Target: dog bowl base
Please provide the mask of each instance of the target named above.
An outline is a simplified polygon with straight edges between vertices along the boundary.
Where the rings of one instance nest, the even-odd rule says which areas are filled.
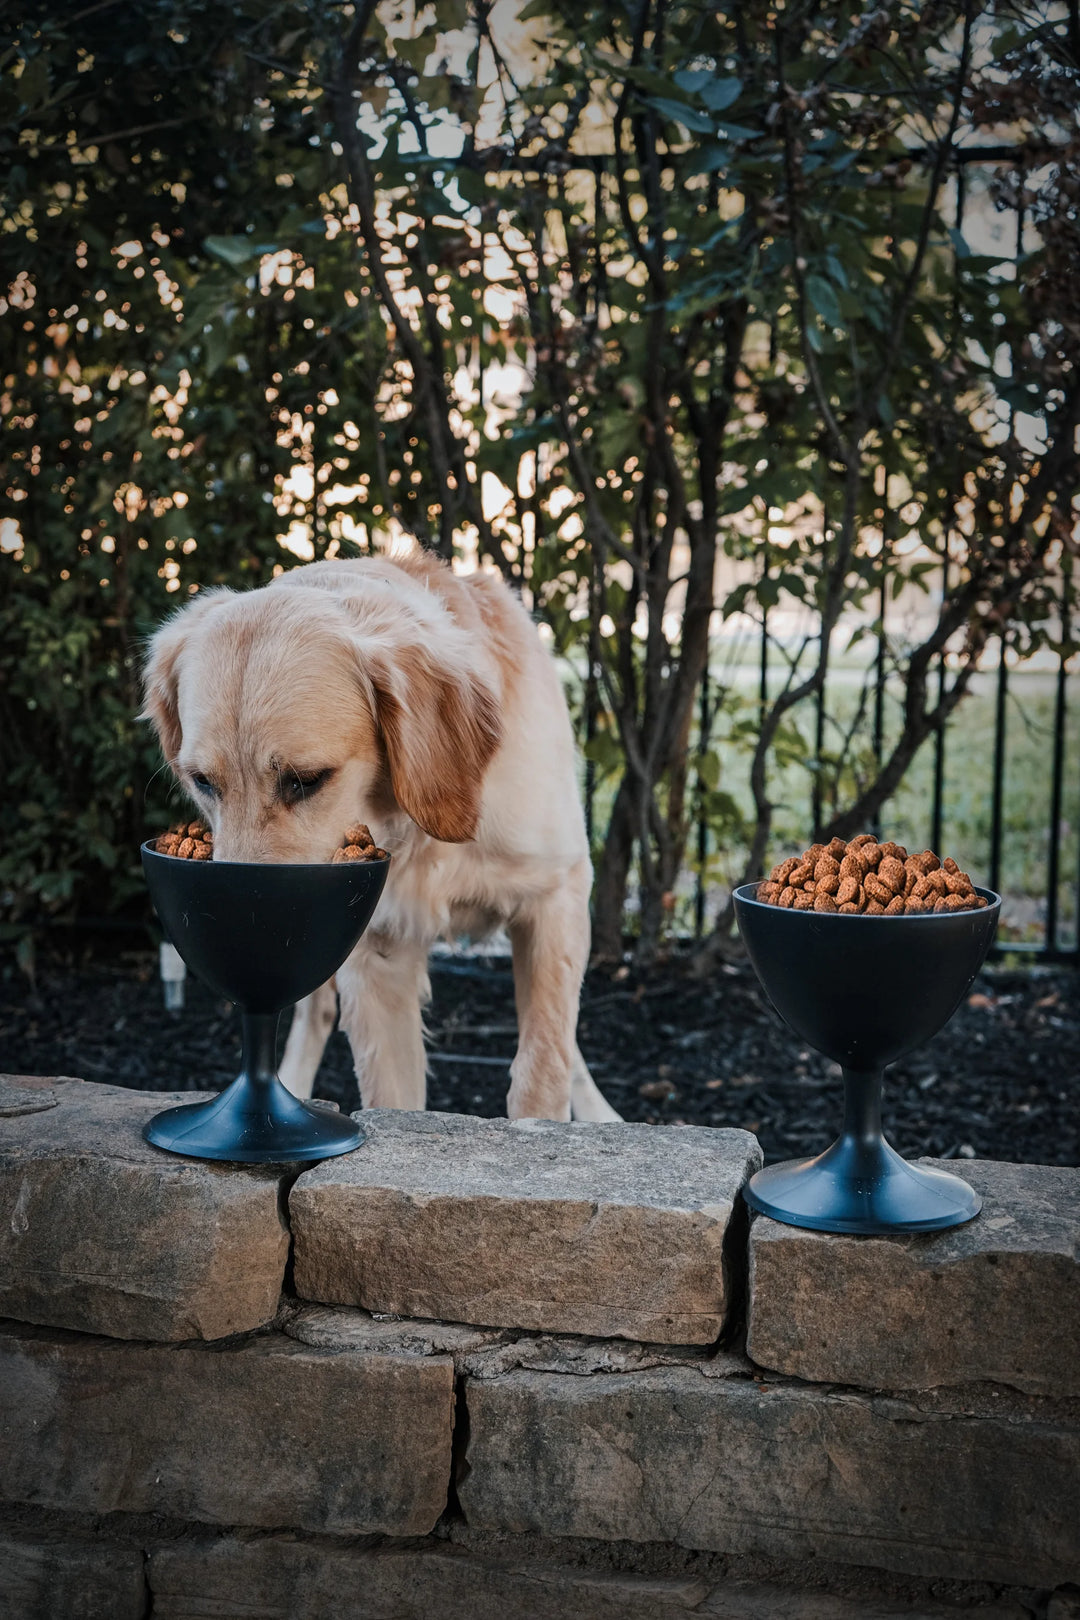
[[[961,1178],[906,1161],[882,1138],[870,1140],[845,1134],[817,1158],[788,1161],[759,1170],[742,1192],[750,1209],[786,1224],[814,1230],[854,1234],[883,1234],[938,1230],[965,1223],[980,1212],[982,1198]]]
[[[254,1079],[244,1074],[211,1101],[172,1107],[153,1117],[143,1130],[144,1139],[161,1148],[188,1157],[244,1163],[315,1161],[349,1152],[364,1142],[364,1132],[352,1118],[298,1100],[278,1080]]]

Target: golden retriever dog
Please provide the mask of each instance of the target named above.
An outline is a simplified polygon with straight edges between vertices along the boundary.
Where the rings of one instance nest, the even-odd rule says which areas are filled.
[[[297,1006],[283,1061],[281,1077],[296,1095],[308,1096],[340,997],[341,1021],[350,1041],[364,1107],[424,1108],[425,1062],[421,1010],[429,995],[428,952],[436,938],[484,934],[504,924],[511,939],[519,1034],[508,1096],[509,1117],[618,1119],[595,1086],[575,1042],[579,994],[589,946],[590,859],[577,789],[571,726],[556,670],[525,611],[500,579],[483,573],[460,579],[430,554],[307,564],[253,591],[208,590],[178,612],[153,636],[145,672],[145,716],[153,722],[169,765],[213,830],[216,861],[319,862],[329,861],[346,828],[362,820],[392,856],[387,883],[370,928],[331,983]]]

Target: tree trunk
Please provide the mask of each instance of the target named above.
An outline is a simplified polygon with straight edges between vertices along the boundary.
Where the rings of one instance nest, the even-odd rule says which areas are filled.
[[[628,771],[622,778],[614,800],[605,845],[598,864],[593,899],[593,955],[598,960],[612,962],[621,960],[623,948],[623,926],[627,889],[634,843],[634,792]]]

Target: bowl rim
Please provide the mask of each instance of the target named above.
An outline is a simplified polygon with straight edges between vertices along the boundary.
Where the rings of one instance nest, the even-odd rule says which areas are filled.
[[[819,912],[807,907],[798,912],[792,907],[783,907],[758,899],[748,892],[767,880],[763,878],[738,886],[732,893],[732,899],[743,905],[755,907],[770,913],[781,913],[796,916],[812,917],[818,921],[824,920],[848,923],[879,922],[883,914]],[[926,912],[919,914],[895,914],[888,919],[891,923],[916,923],[968,915],[988,916],[999,910],[1002,903],[1002,895],[979,885],[973,885],[977,894],[988,899],[986,908],[969,908],[959,911],[941,912]]]
[[[158,850],[154,847],[158,834],[140,844],[140,852],[155,859],[170,862],[175,860],[186,869],[199,870],[215,867],[219,870],[227,869],[233,871],[247,868],[264,874],[269,870],[297,872],[302,871],[314,872],[332,870],[335,865],[341,870],[370,869],[380,869],[389,865],[393,857],[389,852],[381,859],[335,863],[331,861],[319,862],[243,862],[208,860],[201,861],[187,860]]]

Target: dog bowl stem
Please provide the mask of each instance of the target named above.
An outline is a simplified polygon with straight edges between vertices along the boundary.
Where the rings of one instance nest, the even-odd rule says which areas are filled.
[[[980,1212],[981,1198],[960,1178],[905,1161],[884,1139],[881,1120],[882,1070],[864,1072],[843,1069],[845,1107],[842,1134],[825,1152],[812,1159],[787,1161],[758,1171],[743,1192],[750,1209],[787,1224],[824,1231],[870,1234],[936,1230],[964,1223]]]
[[[276,1074],[276,1037],[280,1011],[255,1013],[242,1011],[243,1064],[239,1077],[211,1101],[174,1107],[155,1116],[144,1128],[144,1138],[167,1151],[191,1157],[246,1163],[312,1161],[348,1152],[365,1140],[362,1130],[352,1119],[300,1101],[281,1083]]]

